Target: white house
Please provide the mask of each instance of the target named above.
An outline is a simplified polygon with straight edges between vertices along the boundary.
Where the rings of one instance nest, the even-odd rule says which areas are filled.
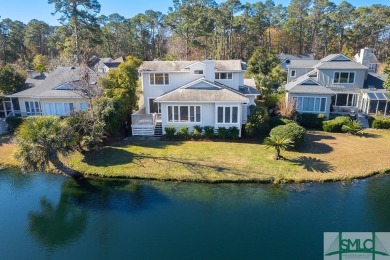
[[[333,114],[356,114],[363,115],[370,114],[375,115],[390,116],[390,98],[383,86],[386,76],[382,74],[371,73],[368,65],[364,64],[364,59],[359,62],[354,61],[342,54],[333,54],[317,61],[292,61],[288,68],[288,82],[285,87],[287,92],[286,96],[286,100],[292,99],[296,100],[296,110],[301,113],[323,113],[328,117]],[[365,54],[367,49],[363,49],[361,53]]]
[[[60,67],[50,73],[46,74],[35,74],[30,71],[28,74],[29,76],[26,81],[26,86],[25,90],[6,96],[2,103],[0,103],[0,117],[17,116],[27,116],[48,115],[67,116],[76,111],[83,111],[87,109],[89,105],[88,99],[82,92],[85,83],[80,79],[81,75],[84,71],[77,67]],[[90,84],[94,89],[97,79],[97,74],[88,68],[88,72],[90,79]]]
[[[247,121],[247,109],[248,105],[254,104],[255,97],[261,94],[254,87],[254,80],[244,80],[244,73],[246,69],[246,64],[239,60],[207,60],[203,61],[145,61],[139,69],[141,77],[143,94],[140,110],[132,114],[132,135],[156,135],[164,133],[164,128],[169,125],[178,128],[182,126],[188,126],[191,132],[194,126],[211,126],[215,128],[236,126],[241,131],[242,125]]]

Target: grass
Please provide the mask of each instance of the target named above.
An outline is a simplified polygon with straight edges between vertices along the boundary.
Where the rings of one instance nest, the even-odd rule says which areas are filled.
[[[273,161],[274,150],[268,150],[259,142],[245,143],[241,142],[163,141],[151,139],[147,140],[132,140],[114,143],[110,146],[105,147],[95,155],[84,155],[80,153],[76,153],[67,159],[67,163],[74,169],[84,174],[106,177],[144,178],[151,179],[208,182],[281,182],[332,181],[366,177],[379,173],[390,172],[390,131],[382,130],[367,130],[365,137],[312,131],[306,137],[304,147],[297,152],[291,151],[282,151],[283,160]],[[7,143],[0,146],[0,165],[18,165],[10,153],[15,149],[12,144]],[[7,154],[3,159],[3,153]]]

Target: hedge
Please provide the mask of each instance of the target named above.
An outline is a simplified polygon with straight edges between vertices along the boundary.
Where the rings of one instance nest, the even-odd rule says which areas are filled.
[[[324,131],[329,132],[342,133],[342,126],[344,125],[348,125],[350,121],[351,118],[348,116],[339,116],[332,120],[324,121],[323,124],[323,129]]]
[[[323,122],[326,118],[327,117],[323,114],[322,114],[303,113],[299,115],[300,119],[299,120],[299,124],[304,127],[308,129],[315,129],[319,130],[322,129]]]
[[[306,133],[306,130],[301,126],[295,123],[289,123],[289,124],[277,126],[271,130],[270,135],[275,136],[284,137],[289,139],[293,142],[293,146],[295,149],[299,148],[302,144],[304,140],[304,137]]]
[[[390,129],[390,118],[382,118],[376,117],[372,122],[372,126],[371,126],[372,128],[381,129]]]

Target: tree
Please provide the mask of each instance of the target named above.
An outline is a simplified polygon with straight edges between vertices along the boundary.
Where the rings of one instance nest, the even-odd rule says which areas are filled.
[[[21,73],[13,66],[8,64],[3,67],[0,67],[0,97],[6,94],[10,94],[16,91],[21,87],[22,87],[26,79],[26,77]]]
[[[50,162],[60,173],[71,176],[76,176],[75,171],[64,165],[59,159],[58,154],[61,154],[65,156],[76,149],[76,143],[77,137],[72,127],[67,124],[66,121],[54,116],[44,116],[40,117],[30,117],[25,119],[16,132],[16,139],[17,151],[15,156],[21,163],[21,168],[23,172],[29,172],[45,170],[49,169]]]
[[[48,57],[44,55],[39,54],[35,56],[33,61],[34,69],[39,72],[42,73],[46,72],[48,70],[47,67],[49,62]]]
[[[54,14],[58,12],[62,14],[61,18],[59,20],[63,23],[69,23],[73,27],[74,31],[75,46],[77,54],[77,60],[78,64],[81,64],[81,55],[80,44],[79,40],[82,39],[80,32],[84,29],[83,35],[93,32],[94,35],[91,35],[91,37],[96,37],[96,34],[99,28],[97,21],[96,14],[100,12],[101,7],[98,0],[48,0],[49,4],[55,4],[55,10]]]
[[[384,86],[389,92],[390,90],[390,55],[387,59],[386,65],[383,72],[386,74],[387,74],[387,78],[385,82],[384,81]]]
[[[284,150],[292,146],[293,144],[293,142],[289,139],[285,137],[273,135],[269,136],[271,137],[267,137],[264,141],[264,145],[265,144],[267,149],[270,148],[274,148],[275,150],[275,154],[274,158],[275,160],[279,160],[281,157],[280,151],[283,150]]]

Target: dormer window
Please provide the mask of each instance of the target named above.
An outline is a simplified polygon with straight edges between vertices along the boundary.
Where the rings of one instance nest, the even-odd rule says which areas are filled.
[[[169,74],[167,73],[151,73],[150,76],[150,85],[169,85]]]
[[[194,74],[203,74],[203,70],[194,70]]]
[[[232,78],[232,73],[230,72],[228,73],[215,73],[215,79],[216,79],[227,80],[225,79],[231,80]]]

